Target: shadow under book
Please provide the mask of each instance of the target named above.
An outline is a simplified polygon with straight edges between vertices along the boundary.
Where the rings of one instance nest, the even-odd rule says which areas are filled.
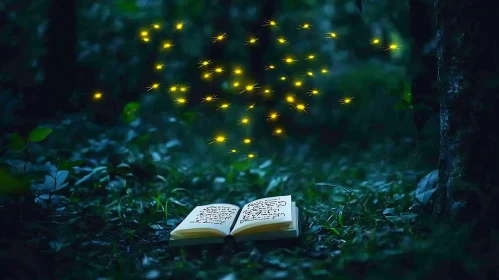
[[[230,204],[214,204],[199,206],[193,209],[189,215],[170,233],[169,247],[174,247],[205,244],[224,243],[225,239],[229,237],[234,239],[235,242],[240,242],[260,240],[272,240],[298,237],[300,233],[299,212],[295,202],[293,202],[290,195],[258,199],[247,204],[240,208],[239,206]]]

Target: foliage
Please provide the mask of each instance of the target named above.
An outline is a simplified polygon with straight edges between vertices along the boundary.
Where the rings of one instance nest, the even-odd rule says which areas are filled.
[[[29,45],[29,50],[7,64],[0,74],[1,80],[15,85],[0,95],[4,123],[10,128],[0,159],[0,216],[7,242],[21,238],[23,246],[40,249],[39,257],[28,258],[0,247],[0,259],[19,264],[21,271],[51,269],[56,279],[105,277],[110,279],[165,278],[183,279],[366,278],[426,278],[450,268],[460,268],[463,275],[476,276],[479,265],[464,252],[460,243],[466,234],[454,235],[425,221],[424,205],[428,197],[415,192],[417,180],[437,165],[428,158],[434,156],[438,133],[434,126],[418,134],[414,134],[411,112],[421,109],[413,107],[409,86],[408,65],[410,42],[406,24],[407,8],[403,1],[325,1],[281,1],[273,16],[288,27],[278,30],[294,43],[289,50],[300,55],[314,51],[330,71],[324,80],[316,79],[314,84],[323,94],[316,96],[308,114],[293,116],[283,99],[269,107],[265,101],[257,113],[263,116],[270,109],[280,110],[287,119],[285,136],[274,138],[264,118],[249,130],[259,142],[254,159],[238,153],[229,154],[227,145],[209,145],[214,132],[221,128],[229,139],[241,139],[240,119],[249,101],[238,96],[225,115],[190,104],[179,107],[166,91],[169,85],[186,82],[193,94],[207,94],[204,82],[198,79],[198,61],[207,58],[218,20],[228,15],[230,39],[223,59],[249,70],[253,59],[251,52],[239,43],[247,41],[250,30],[259,29],[265,20],[260,15],[264,1],[234,1],[226,11],[210,1],[83,1],[78,4],[77,91],[67,94],[73,106],[82,110],[59,121],[36,122],[44,125],[28,130],[13,112],[19,107],[21,93],[43,83],[44,33],[48,22],[47,3],[38,0],[22,6],[13,0],[0,5],[0,14],[9,9],[1,33],[12,39],[1,43],[14,49]],[[167,248],[168,234],[195,206],[218,202],[228,202],[241,205],[258,197],[291,194],[301,210],[303,235],[297,240],[245,243],[235,247],[210,246],[175,249]],[[178,42],[179,53],[162,54],[156,45],[142,43],[139,31],[157,22]],[[294,27],[310,21],[321,36],[303,37]],[[264,61],[280,61],[285,53],[272,46],[263,57]],[[189,32],[169,32],[173,22],[186,20]],[[216,94],[232,95],[229,85],[222,82]],[[340,39],[323,40],[323,33],[336,31]],[[154,65],[165,60],[168,71],[156,71]],[[163,92],[147,90],[157,80]],[[295,68],[289,75],[301,79],[301,68]],[[385,48],[390,42],[399,45],[396,52]],[[378,47],[371,44],[372,38],[379,38],[383,45]],[[265,76],[265,82],[276,86],[271,76]],[[118,120],[106,118],[114,113],[122,117]],[[29,18],[23,14],[25,8],[33,13]]]

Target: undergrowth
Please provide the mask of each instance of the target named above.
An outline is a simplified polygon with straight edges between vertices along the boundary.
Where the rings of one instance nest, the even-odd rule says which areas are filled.
[[[477,268],[456,245],[460,242],[458,236],[448,232],[439,234],[435,226],[425,220],[424,210],[413,195],[416,182],[431,169],[411,170],[413,158],[398,161],[380,156],[389,144],[380,144],[361,154],[345,155],[333,154],[319,160],[311,154],[305,157],[269,155],[261,155],[255,159],[235,160],[230,154],[213,151],[202,152],[188,142],[189,137],[179,139],[151,128],[136,133],[137,124],[105,131],[77,124],[77,119],[54,126],[54,133],[44,142],[31,148],[26,172],[22,171],[25,160],[24,153],[5,153],[3,161],[13,169],[25,174],[49,174],[57,183],[40,176],[31,177],[34,204],[27,210],[18,209],[22,199],[9,197],[1,200],[4,227],[16,232],[2,239],[3,243],[21,239],[22,246],[39,250],[38,259],[29,260],[24,256],[14,256],[11,251],[2,249],[2,258],[22,264],[21,269],[42,275],[48,269],[55,279],[153,279],[157,278],[190,279],[296,279],[311,278],[360,279],[418,279],[438,276],[444,279],[448,273],[473,273]],[[300,210],[301,236],[296,240],[263,241],[224,246],[220,245],[168,249],[169,233],[195,206],[221,202],[243,205],[257,198],[291,194]],[[61,157],[67,160],[83,160],[75,166],[61,171],[56,163]],[[290,143],[292,151],[299,150]]]

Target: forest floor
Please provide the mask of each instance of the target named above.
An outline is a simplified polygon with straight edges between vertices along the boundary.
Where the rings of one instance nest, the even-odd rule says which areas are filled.
[[[389,161],[379,159],[387,148],[383,145],[374,146],[370,151],[348,156],[333,155],[327,160],[316,160],[312,157],[292,159],[267,158],[262,155],[256,160],[232,160],[221,157],[198,157],[178,139],[155,142],[154,137],[137,134],[129,127],[120,127],[104,132],[82,134],[82,126],[72,120],[56,127],[45,143],[32,146],[26,172],[52,174],[57,180],[55,185],[51,177],[34,184],[36,208],[37,215],[24,212],[21,218],[12,213],[3,223],[11,223],[16,231],[13,238],[23,240],[21,247],[36,251],[42,262],[29,260],[25,255],[21,257],[24,267],[41,274],[48,269],[58,279],[286,279],[323,278],[348,279],[453,279],[452,275],[473,273],[477,268],[473,261],[464,254],[458,238],[449,238],[449,234],[437,234],[438,230],[425,220],[424,210],[414,196],[417,181],[431,170],[415,170],[410,160]],[[290,194],[301,212],[301,236],[295,240],[249,242],[231,246],[216,245],[180,248],[168,248],[169,233],[195,206],[223,202],[241,205],[258,198]],[[54,158],[84,159],[84,163],[67,171],[56,171]],[[11,153],[7,163],[24,169],[24,154]],[[3,258],[16,259],[7,253],[3,253]]]

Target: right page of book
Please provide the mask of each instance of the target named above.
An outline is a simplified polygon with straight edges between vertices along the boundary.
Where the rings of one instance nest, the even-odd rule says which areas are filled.
[[[286,196],[281,196],[258,199],[245,205],[242,209],[234,227],[231,232],[232,236],[245,230],[259,226],[288,223],[292,223],[292,206],[291,195]]]

